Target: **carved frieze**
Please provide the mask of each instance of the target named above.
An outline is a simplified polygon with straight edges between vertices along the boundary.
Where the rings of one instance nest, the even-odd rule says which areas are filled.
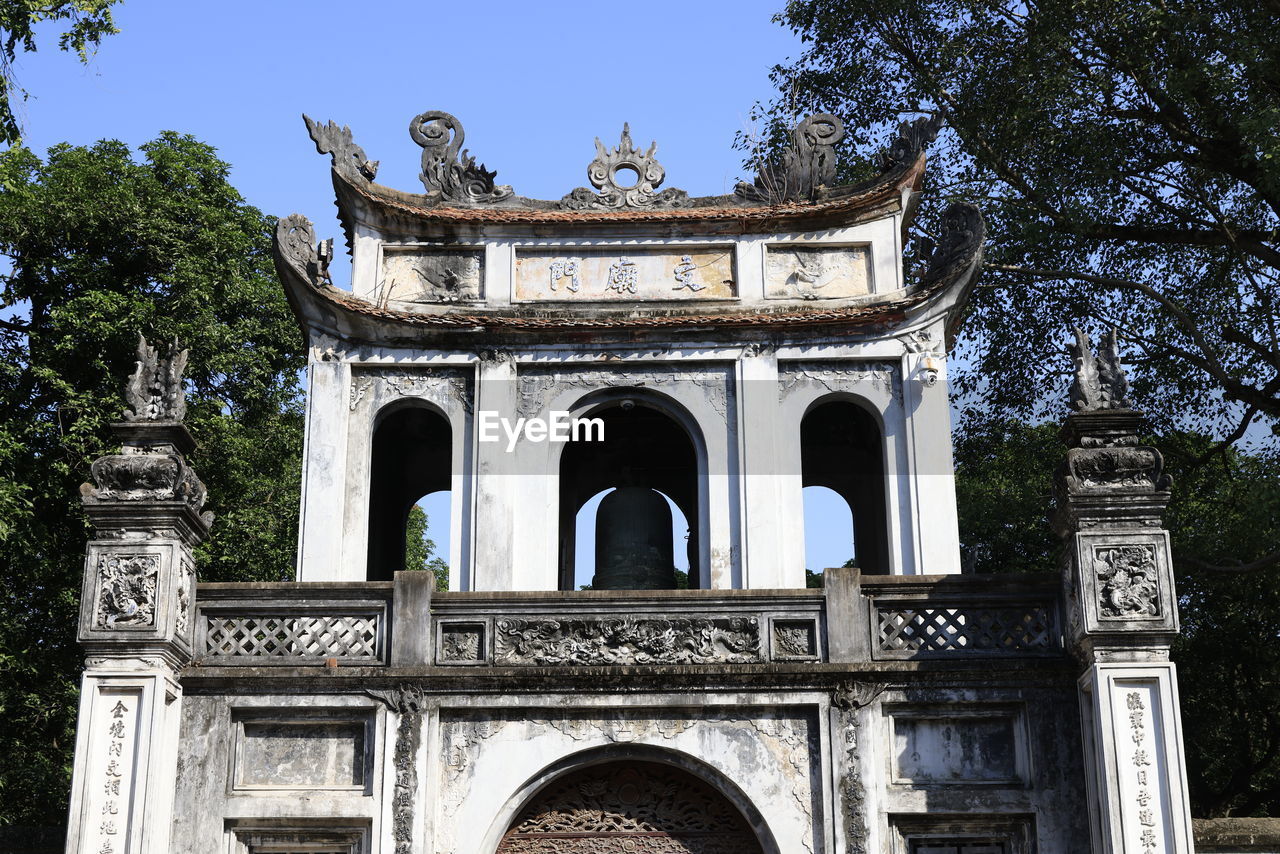
[[[1099,614],[1103,617],[1132,619],[1137,618],[1157,618],[1161,617],[1156,546],[1152,544],[1094,546],[1092,550],[1092,564],[1097,583]]]
[[[94,628],[110,630],[123,629],[150,629],[156,625],[157,590],[162,558],[156,554],[107,553],[99,557],[97,569],[98,576],[97,599],[94,615]]]
[[[1163,456],[1152,446],[1116,446],[1096,448],[1074,448],[1068,451],[1065,482],[1069,492],[1128,490],[1152,491],[1168,489],[1169,480],[1163,473]]]
[[[725,246],[681,247],[674,248],[619,246],[609,248],[595,247],[531,248],[517,250],[515,286],[517,300],[587,302],[730,299],[737,296],[734,248]]]
[[[766,299],[840,299],[864,296],[870,292],[870,254],[865,246],[801,246],[781,245],[766,247]]]
[[[496,171],[487,170],[483,164],[477,165],[474,158],[462,146],[465,136],[461,123],[451,114],[441,111],[427,111],[414,117],[410,124],[410,134],[413,141],[423,148],[420,177],[428,194],[438,194],[443,201],[475,204],[494,203],[513,196],[512,187],[495,185]]]
[[[629,124],[625,124],[617,147],[607,149],[597,136],[595,140],[596,156],[588,168],[589,181],[598,193],[586,188],[577,188],[561,200],[561,207],[572,210],[594,209],[687,207],[691,204],[687,192],[677,189],[656,190],[665,180],[665,170],[656,159],[656,141],[646,151],[636,147],[630,135]]]
[[[361,369],[353,372],[348,398],[349,410],[354,412],[371,393],[383,399],[390,396],[424,398],[443,406],[451,399],[469,413],[472,407],[471,380],[456,370],[445,371],[435,370],[416,372],[396,370]]]
[[[95,460],[90,469],[96,487],[87,490],[85,497],[93,501],[183,501],[199,513],[206,499],[206,487],[180,454],[129,454],[105,456]]]
[[[867,386],[880,393],[891,395],[897,400],[901,401],[901,387],[898,366],[891,362],[871,361],[828,361],[824,362],[788,362],[779,366],[779,397],[784,398],[797,391],[816,387],[826,391],[857,391],[860,386]]]
[[[384,251],[383,266],[384,295],[386,299],[403,302],[444,303],[475,301],[483,298],[484,254],[483,248],[429,248],[415,247],[396,249],[388,248]]]
[[[695,388],[699,398],[708,402],[722,418],[727,418],[730,376],[727,370],[697,370],[652,363],[646,366],[634,365],[613,370],[573,370],[567,365],[554,370],[536,369],[521,372],[518,381],[518,416],[529,417],[546,412],[552,406],[554,396],[563,390],[574,389],[584,392],[612,388],[659,389],[676,396],[681,389]],[[561,400],[557,405],[569,403]]]
[[[523,666],[746,663],[762,660],[759,621],[750,617],[703,619],[679,618],[557,619],[507,619],[496,622],[493,656],[497,664]]]

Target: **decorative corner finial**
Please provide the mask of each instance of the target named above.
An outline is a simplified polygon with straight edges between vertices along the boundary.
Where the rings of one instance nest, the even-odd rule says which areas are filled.
[[[683,190],[671,188],[658,192],[657,188],[665,181],[665,169],[656,158],[656,140],[645,150],[636,147],[630,134],[629,123],[624,123],[618,146],[611,149],[605,147],[599,138],[595,138],[596,157],[588,166],[588,179],[598,193],[584,187],[576,189],[561,200],[562,207],[574,210],[593,208],[599,209],[673,207],[683,207],[690,204],[688,194]]]
[[[361,147],[354,143],[350,126],[339,127],[333,120],[323,125],[303,113],[303,119],[319,154],[331,154],[332,168],[350,180],[372,181],[376,177],[379,161],[370,161]]]
[[[185,418],[186,406],[182,375],[187,362],[188,350],[179,348],[176,336],[168,345],[163,357],[156,347],[151,347],[139,331],[136,367],[126,386],[125,396],[132,409],[124,411],[127,422],[180,422]]]
[[[836,174],[836,160],[834,148],[845,136],[844,125],[840,118],[832,114],[815,114],[801,121],[792,132],[792,143],[783,153],[779,162],[771,164],[762,164],[753,183],[740,182],[735,189],[735,194],[750,200],[772,204],[795,201],[813,201],[821,188],[829,186],[834,182]]]
[[[299,214],[292,214],[278,220],[273,242],[273,249],[278,259],[286,264],[298,275],[317,289],[331,282],[328,266],[333,256],[333,240],[329,239],[317,244],[313,225],[306,217]]]
[[[1073,328],[1075,341],[1068,345],[1074,364],[1074,378],[1069,392],[1071,409],[1083,412],[1133,409],[1129,396],[1129,385],[1120,360],[1117,331],[1113,327],[1103,335],[1096,356],[1093,351],[1090,339],[1078,325]]]
[[[953,202],[943,211],[941,229],[936,243],[929,241],[930,251],[922,282],[927,287],[941,281],[949,280],[964,269],[981,260],[986,231],[984,218],[979,208],[964,202]]]
[[[410,124],[410,135],[414,142],[423,148],[421,179],[428,193],[437,193],[446,201],[470,203],[494,203],[510,197],[514,192],[509,185],[496,186],[494,182],[497,172],[486,169],[483,163],[477,166],[474,159],[462,146],[465,136],[461,123],[451,114],[441,111],[427,111],[414,117]]]

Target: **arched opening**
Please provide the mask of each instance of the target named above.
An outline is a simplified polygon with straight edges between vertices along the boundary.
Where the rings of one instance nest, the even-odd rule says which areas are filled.
[[[594,515],[590,583],[594,589],[674,589],[676,563],[688,567],[689,587],[697,587],[700,574],[698,455],[691,435],[676,419],[638,397],[609,401],[585,415],[603,424],[603,440],[593,431],[585,430],[565,445],[560,461],[559,534],[559,589],[577,589],[579,512],[595,497],[605,492]],[[688,532],[676,531],[672,506],[687,520]]]
[[[392,580],[394,572],[405,568],[407,527],[411,508],[426,495],[450,490],[452,449],[450,425],[445,417],[433,410],[419,406],[407,406],[388,413],[380,419],[373,433],[370,478],[367,578],[372,581]],[[449,524],[446,518],[434,523],[433,527]]]
[[[828,486],[815,486],[803,487],[806,584],[811,587],[822,586],[821,573],[827,568],[843,566],[855,557],[855,540],[852,511],[847,501]]]
[[[615,490],[609,489],[596,494],[586,501],[576,514],[575,574],[572,589],[581,589],[592,584],[595,571],[595,538],[599,507],[604,498]],[[679,507],[670,497],[658,491],[666,502],[672,519],[671,532],[674,550],[675,586],[679,589],[688,588],[690,581],[688,544],[691,534],[691,524]]]
[[[640,851],[662,854],[694,851],[763,854],[762,844],[739,809],[711,785],[688,771],[664,763],[628,760],[592,765],[559,777],[538,791],[512,822],[498,845],[496,854],[528,854],[547,851],[582,852],[609,852]]]
[[[843,500],[852,516],[852,541],[849,545],[851,555],[864,574],[888,573],[887,482],[885,472],[881,429],[875,417],[863,407],[846,400],[832,400],[812,407],[801,423],[802,487],[827,487]],[[823,525],[823,521],[806,506],[805,521],[806,530]]]

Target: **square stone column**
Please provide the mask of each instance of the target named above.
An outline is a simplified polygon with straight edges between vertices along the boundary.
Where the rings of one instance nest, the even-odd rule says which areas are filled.
[[[181,693],[177,672],[191,661],[196,576],[192,550],[207,534],[212,515],[202,510],[206,490],[183,456],[195,446],[185,428],[177,422],[135,422],[113,426],[124,443],[123,453],[98,459],[91,468],[95,484],[82,485],[82,501],[96,534],[87,546],[78,636],[88,655],[82,681],[67,844],[67,854],[163,854],[168,851],[175,777]]]
[[[1175,669],[1169,658],[1169,646],[1179,628],[1168,532],[1162,528],[1162,513],[1169,500],[1169,479],[1163,475],[1163,460],[1157,449],[1139,444],[1142,415],[1129,409],[1094,409],[1070,415],[1062,433],[1070,449],[1057,483],[1058,507],[1055,526],[1067,544],[1063,578],[1069,638],[1085,668],[1079,683],[1094,854],[1183,854],[1193,847]]]

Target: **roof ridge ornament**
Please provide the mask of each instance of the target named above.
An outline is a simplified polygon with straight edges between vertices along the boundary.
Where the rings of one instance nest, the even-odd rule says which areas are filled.
[[[802,120],[791,132],[792,144],[782,152],[779,162],[762,163],[753,184],[738,182],[734,194],[750,200],[770,204],[814,200],[820,189],[831,185],[836,176],[836,160],[834,148],[846,136],[842,120],[834,114],[814,114]]]
[[[462,124],[457,118],[445,111],[425,111],[414,117],[409,128],[411,139],[424,149],[421,162],[422,170],[419,176],[429,194],[438,193],[443,200],[466,203],[483,204],[499,202],[514,195],[510,185],[495,185],[496,171],[487,170],[483,163],[477,166],[474,158],[462,146],[465,136]]]
[[[628,123],[624,123],[618,146],[607,150],[599,138],[595,137],[596,157],[588,166],[588,179],[598,194],[582,186],[564,196],[559,205],[569,210],[671,207],[686,207],[692,204],[686,191],[673,188],[657,191],[665,178],[665,170],[655,157],[656,141],[652,142],[647,151],[643,151],[634,145]],[[629,182],[625,173],[634,173],[635,179]]]
[[[324,125],[303,113],[303,118],[312,139],[316,143],[317,152],[321,154],[330,154],[332,158],[332,168],[349,180],[358,181],[374,181],[380,161],[370,161],[362,148],[354,143],[352,133],[349,126],[339,127],[332,119]]]
[[[1073,326],[1075,341],[1067,345],[1074,362],[1074,378],[1069,392],[1071,409],[1082,412],[1092,412],[1110,410],[1132,410],[1132,403],[1128,396],[1129,386],[1119,355],[1117,330],[1112,326],[1101,338],[1096,356],[1089,338],[1079,326]]]

